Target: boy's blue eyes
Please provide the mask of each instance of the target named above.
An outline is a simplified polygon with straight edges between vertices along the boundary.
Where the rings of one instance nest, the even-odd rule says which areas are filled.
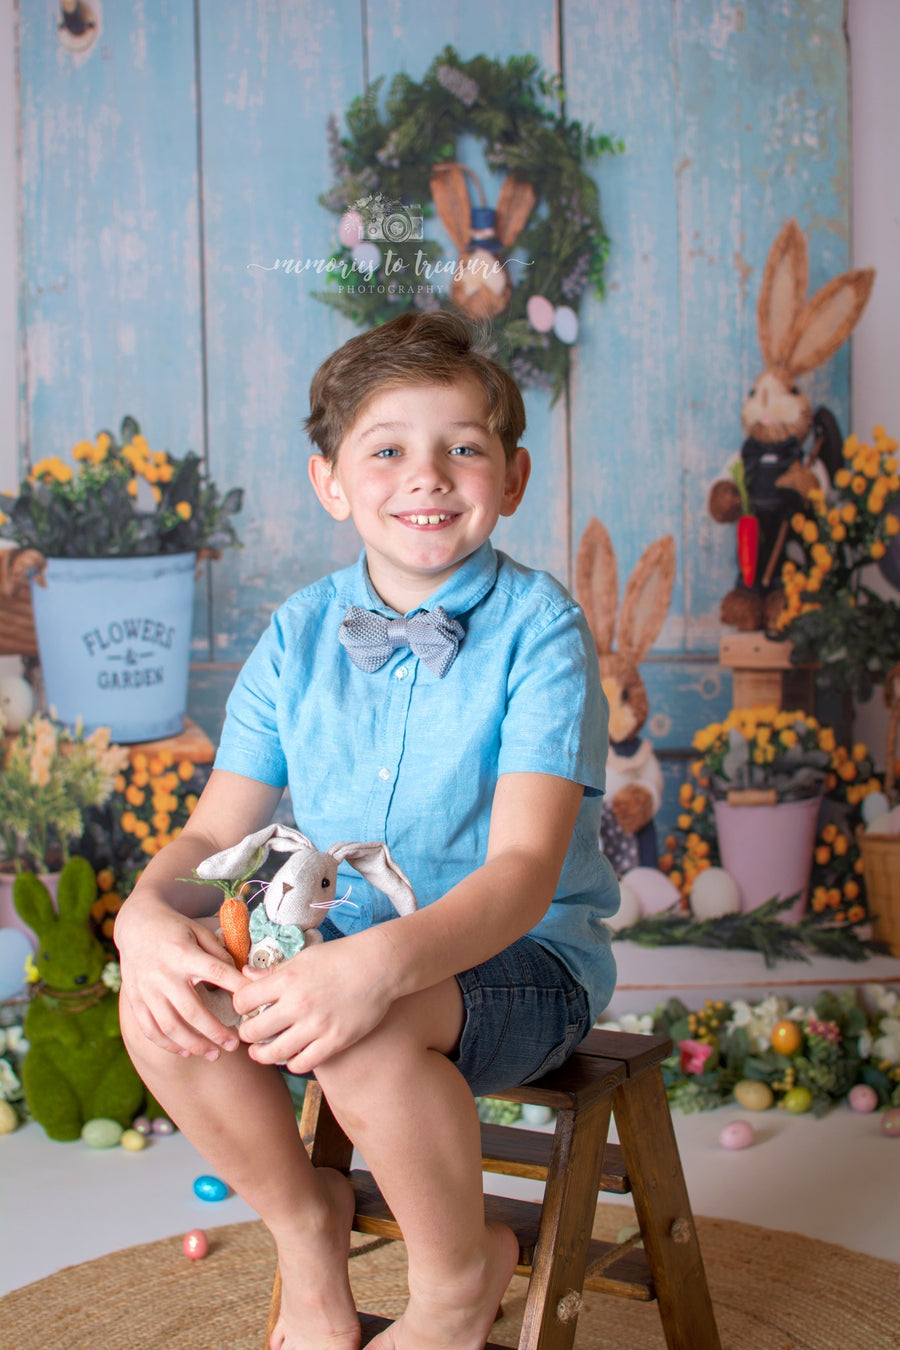
[[[449,452],[452,455],[460,457],[469,457],[479,454],[478,450],[474,447],[466,445],[452,446]],[[375,452],[375,457],[386,459],[396,457],[402,453],[397,447],[384,447]]]

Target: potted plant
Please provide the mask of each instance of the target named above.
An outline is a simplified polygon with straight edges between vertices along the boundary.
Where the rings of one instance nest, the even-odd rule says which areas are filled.
[[[723,868],[738,882],[743,910],[755,908],[776,896],[798,895],[797,903],[782,914],[786,921],[796,921],[805,908],[820,806],[832,758],[833,733],[807,714],[767,706],[733,710],[724,721],[697,731],[692,744],[702,755],[696,771],[713,804],[719,852]]]
[[[73,731],[40,713],[30,717],[8,741],[0,757],[0,928],[17,927],[25,931],[12,905],[12,884],[16,873],[25,870],[39,874],[52,891],[55,878],[71,855],[72,847],[84,832],[85,812],[104,803],[112,794],[117,778],[128,762],[128,751],[111,743],[108,728],[99,728],[88,734],[79,726]],[[4,724],[0,713],[0,735]]]
[[[80,718],[88,728],[108,724],[116,742],[151,740],[177,734],[183,727],[192,621],[194,576],[198,555],[216,556],[221,548],[239,543],[232,518],[242,507],[242,491],[236,488],[222,496],[193,451],[179,459],[150,448],[134,417],[125,416],[118,436],[102,430],[93,441],[80,441],[71,452],[72,464],[55,455],[36,462],[16,494],[0,494],[0,536],[41,557],[33,564],[31,594],[47,700],[70,727]]]

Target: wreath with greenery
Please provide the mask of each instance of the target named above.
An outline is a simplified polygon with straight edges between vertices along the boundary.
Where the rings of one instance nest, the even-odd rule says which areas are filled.
[[[504,63],[481,55],[465,62],[448,46],[434,61],[420,84],[401,73],[392,78],[383,114],[379,106],[383,80],[373,82],[346,112],[347,135],[342,136],[336,118],[329,119],[328,134],[335,183],[319,201],[341,219],[362,206],[367,230],[361,247],[339,229],[340,244],[328,263],[327,289],[316,297],[344,312],[361,328],[372,327],[408,309],[456,308],[445,285],[457,264],[430,235],[435,212],[430,182],[437,166],[454,164],[464,136],[479,140],[487,167],[534,197],[534,204],[514,242],[503,249],[502,264],[517,274],[507,303],[490,324],[484,346],[524,386],[549,389],[555,400],[564,387],[581,299],[587,287],[602,298],[609,241],[601,221],[598,188],[584,164],[623,149],[622,142],[593,132],[561,114],[561,81],[542,72],[533,55],[513,57]],[[374,204],[380,204],[381,218],[372,219]]]

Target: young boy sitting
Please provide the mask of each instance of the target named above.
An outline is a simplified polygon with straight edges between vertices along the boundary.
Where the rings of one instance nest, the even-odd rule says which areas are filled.
[[[281,1312],[270,1350],[355,1350],[361,1339],[346,1270],[354,1194],[342,1174],[309,1165],[280,1068],[315,1076],[340,1124],[364,1156],[405,1236],[410,1299],[404,1315],[372,1343],[384,1350],[481,1350],[518,1256],[512,1231],[484,1220],[479,1123],[473,1097],[523,1083],[564,1061],[611,997],[615,975],[605,919],[619,903],[615,878],[597,844],[608,735],[595,650],[581,611],[558,583],[495,552],[489,539],[499,517],[515,513],[530,476],[522,398],[509,375],[474,349],[467,324],[445,313],[402,316],[344,344],[313,377],[308,432],[318,449],[309,466],[313,489],[334,520],[352,519],[365,547],[358,563],[296,593],[277,612],[235,684],[212,776],[183,834],[152,860],[116,922],[123,978],[122,1031],[146,1084],[213,1167],[258,1212],[275,1238],[283,1284]],[[396,918],[385,897],[349,871],[353,903],[332,910],[321,931],[327,940],[266,971],[237,971],[207,924],[211,889],[184,881],[201,860],[269,823],[287,785],[299,827],[321,848],[344,839],[384,841],[417,892],[418,912]],[[221,1025],[194,992],[202,980],[230,990],[237,1013],[265,1010],[235,1030]],[[422,629],[401,619],[430,611]]]

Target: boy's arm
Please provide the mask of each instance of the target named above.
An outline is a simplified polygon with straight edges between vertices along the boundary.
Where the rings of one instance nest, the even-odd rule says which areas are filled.
[[[563,778],[538,773],[513,773],[500,776],[494,796],[486,861],[440,899],[416,912],[304,952],[297,960],[274,968],[237,994],[234,1005],[242,1013],[271,1002],[264,1014],[243,1024],[240,1038],[254,1044],[253,1057],[260,1062],[286,1061],[293,1072],[307,1072],[373,1030],[396,999],[431,986],[498,953],[536,925],[552,901],[582,799],[582,785]],[[277,1035],[272,1045],[258,1043]]]
[[[115,939],[120,955],[124,993],[146,1037],[174,1053],[214,1056],[222,1046],[232,1048],[237,1040],[201,1003],[193,986],[205,980],[235,993],[245,982],[217,937],[199,918],[216,912],[222,897],[218,888],[190,881],[193,869],[203,860],[270,822],[280,799],[282,790],[235,773],[214,770],[183,833],[152,859],[116,919]]]

